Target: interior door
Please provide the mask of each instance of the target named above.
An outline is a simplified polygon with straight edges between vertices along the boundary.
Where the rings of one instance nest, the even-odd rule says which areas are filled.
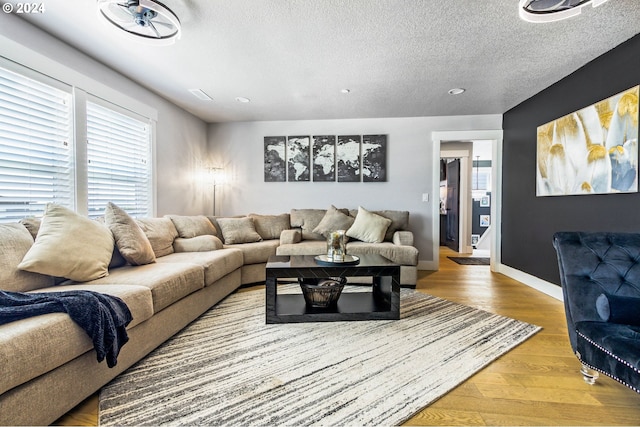
[[[459,207],[460,203],[459,199],[460,175],[460,159],[456,159],[447,163],[447,178],[446,219],[446,238],[445,242],[446,246],[459,253]]]

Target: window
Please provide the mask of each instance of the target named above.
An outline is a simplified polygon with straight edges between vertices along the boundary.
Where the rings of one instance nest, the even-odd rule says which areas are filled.
[[[135,217],[151,216],[151,169],[150,165],[151,141],[151,127],[149,121],[113,106],[106,106],[101,103],[87,102],[87,149],[88,213],[90,217],[102,216],[106,203],[111,201]]]
[[[112,201],[135,217],[153,216],[152,148],[154,119],[155,111],[136,101],[116,94],[120,101],[136,110],[144,110],[145,117],[49,77],[0,57],[0,222],[12,222],[30,216],[42,216],[47,203],[53,202],[93,217],[102,216],[107,202]]]
[[[53,202],[69,207],[73,207],[74,196],[71,92],[69,88],[62,90],[63,85],[52,81],[48,84],[0,67],[0,222],[12,222],[25,217],[43,214],[46,203]]]

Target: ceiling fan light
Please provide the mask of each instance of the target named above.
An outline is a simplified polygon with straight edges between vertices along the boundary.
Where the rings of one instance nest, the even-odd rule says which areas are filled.
[[[98,14],[107,24],[120,30],[120,34],[124,34],[136,40],[152,45],[167,45],[172,44],[181,37],[181,23],[176,14],[158,0],[98,0]]]
[[[536,23],[553,22],[558,21],[576,16],[580,14],[582,8],[589,4],[596,8],[609,0],[520,0],[519,5],[519,14],[520,18],[526,21]]]

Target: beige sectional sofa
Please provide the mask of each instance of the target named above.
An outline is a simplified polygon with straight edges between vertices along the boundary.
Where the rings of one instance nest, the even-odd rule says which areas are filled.
[[[4,291],[45,293],[72,290],[91,290],[121,298],[130,309],[133,319],[127,327],[129,341],[120,352],[117,365],[112,368],[97,362],[90,337],[64,313],[51,313],[0,325],[0,364],[3,374],[0,378],[0,425],[41,425],[50,424],[242,285],[265,281],[265,264],[270,254],[322,254],[326,249],[323,236],[310,234],[324,217],[321,210],[292,210],[290,214],[274,215],[251,215],[233,218],[172,216],[136,220],[137,232],[142,231],[142,250],[135,241],[132,249],[130,236],[119,239],[113,221],[98,226],[110,229],[115,236],[106,276],[87,281],[67,279],[22,269],[30,251],[43,239],[39,220],[27,219],[20,223],[0,224],[0,289]],[[412,245],[412,233],[403,229],[408,226],[408,213],[385,211],[379,213],[393,218],[393,229],[381,243],[349,242],[347,250],[353,253],[379,253],[402,264],[402,284],[415,287],[417,251]],[[61,248],[62,262],[77,255]],[[136,266],[137,256],[145,251],[146,262]]]

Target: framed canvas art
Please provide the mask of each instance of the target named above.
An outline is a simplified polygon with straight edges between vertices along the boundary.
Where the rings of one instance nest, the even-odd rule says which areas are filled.
[[[364,182],[382,182],[386,181],[387,165],[386,161],[387,151],[387,135],[364,135],[362,141],[362,174]]]
[[[312,151],[312,174],[314,182],[328,182],[336,180],[336,173],[335,166],[336,162],[335,158],[336,144],[336,136],[313,136]]]
[[[310,181],[310,136],[291,136],[287,138],[287,166],[288,181]]]
[[[360,153],[360,147],[361,137],[358,135],[349,135],[345,136],[338,136],[336,151],[336,160],[338,179],[339,182],[360,182],[361,178],[360,164],[361,160]]]
[[[285,149],[286,138],[283,136],[272,136],[268,137],[264,137],[264,182],[286,182],[286,153]]]
[[[625,193],[638,192],[638,109],[639,85],[599,102],[540,126],[537,129],[536,196],[554,196],[588,194]]]

